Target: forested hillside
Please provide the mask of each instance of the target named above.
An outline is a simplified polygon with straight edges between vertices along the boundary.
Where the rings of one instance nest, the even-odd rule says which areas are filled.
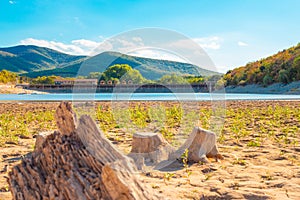
[[[86,58],[85,56],[75,56],[62,53],[48,48],[35,46],[31,45],[22,45],[18,46],[4,48],[0,48],[0,70],[5,69],[13,72],[22,73],[45,70],[49,69],[60,68],[74,63],[79,62]]]
[[[21,75],[33,78],[40,76],[58,76],[67,77],[86,76],[93,72],[103,72],[110,66],[117,64],[126,64],[137,70],[146,78],[152,80],[158,80],[163,76],[175,73],[179,75],[205,76],[220,75],[220,73],[207,70],[191,64],[171,61],[167,60],[161,60],[139,57],[122,54],[118,52],[103,52],[97,55],[91,57],[85,56],[77,56],[65,54],[48,48],[30,45],[26,46],[23,45],[19,46],[3,48],[0,48],[0,70],[5,69],[14,72],[16,72]]]
[[[233,70],[228,71],[224,76],[225,84],[228,85],[243,85],[252,84],[269,85],[275,83],[288,83],[300,80],[300,42],[298,45],[282,51],[276,54],[261,60],[255,62],[249,63],[245,66],[237,68]]]
[[[124,54],[117,52],[104,52],[99,54],[92,57],[85,59],[84,62],[73,62],[61,68],[55,68],[55,69],[32,72],[23,75],[30,77],[47,76],[55,75],[58,76],[67,77],[86,76],[93,72],[98,72],[102,73],[110,66],[114,65],[119,64],[119,65],[126,64],[137,70],[146,78],[150,80],[159,80],[162,76],[175,73],[179,75],[209,76],[216,75],[220,75],[220,73],[207,70],[191,64],[171,61],[167,60],[159,60],[155,59],[132,56]]]

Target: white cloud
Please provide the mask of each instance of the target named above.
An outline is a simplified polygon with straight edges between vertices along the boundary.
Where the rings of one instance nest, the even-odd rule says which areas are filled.
[[[136,51],[130,52],[129,55],[141,57],[145,57],[155,59],[159,59],[175,61],[180,62],[188,62],[188,61],[181,57],[176,55],[173,53],[159,49],[154,49],[147,48],[143,49],[140,49]]]
[[[83,39],[73,40],[69,43],[65,43],[54,41],[43,40],[31,38],[28,38],[20,41],[19,44],[24,45],[33,45],[50,48],[64,53],[75,55],[93,55],[101,53],[104,51],[115,51],[123,53],[127,53],[132,51],[134,49],[138,49],[144,47],[144,45],[141,38],[135,37],[128,40],[119,38],[113,39],[104,40],[103,42],[98,42],[90,40]]]
[[[17,2],[15,1],[10,0],[9,3],[10,4],[15,4]]]
[[[137,37],[129,38],[125,38],[119,37],[121,38],[112,38],[102,41],[104,42],[99,43],[92,53],[93,55],[98,54],[104,51],[115,51],[127,54],[129,52],[131,52],[137,49],[145,47],[145,46],[141,38]]]
[[[84,39],[81,39],[77,40],[73,40],[71,43],[74,45],[86,48],[96,48],[99,44],[100,43],[93,41]]]
[[[248,46],[248,44],[244,42],[239,41],[238,44],[238,46]]]
[[[217,50],[221,48],[221,44],[223,40],[220,37],[214,36],[210,37],[196,38],[193,38],[193,40],[199,44],[203,49],[210,49]]]
[[[188,57],[186,58],[181,57],[182,52],[191,51],[191,57],[196,57],[203,60],[202,58],[207,56],[206,54],[196,55],[193,54],[194,50],[198,48],[198,44],[203,48],[213,50],[220,49],[223,40],[219,37],[213,36],[215,37],[198,38],[183,40],[178,40],[170,43],[168,48],[178,50],[173,52],[162,49],[150,47],[145,45],[143,39],[139,37],[121,38],[113,38],[105,40],[102,37],[102,42],[97,42],[92,40],[82,39],[72,40],[71,42],[67,43],[30,38],[25,39],[20,41],[20,45],[33,45],[50,48],[61,52],[73,55],[95,55],[101,53],[105,51],[115,51],[136,56],[145,57],[156,59],[171,60],[181,62],[190,62],[192,59]]]
[[[94,41],[82,39],[76,40],[71,41],[71,44],[67,44],[60,42],[52,41],[42,40],[31,38],[26,38],[28,39],[21,40],[20,43],[22,45],[33,45],[50,48],[64,53],[75,55],[89,55],[93,50],[95,48],[100,44]]]

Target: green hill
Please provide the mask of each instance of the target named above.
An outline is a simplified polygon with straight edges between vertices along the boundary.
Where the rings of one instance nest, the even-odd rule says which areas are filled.
[[[260,60],[255,62],[249,63],[245,66],[237,68],[233,70],[228,71],[224,76],[224,80],[226,81],[226,85],[243,85],[254,84],[269,85],[275,83],[289,83],[295,81],[300,81],[300,42],[298,45],[282,51],[276,54]]]
[[[107,68],[112,65],[117,64],[128,64],[133,68],[139,70],[142,75],[146,78],[152,80],[158,79],[164,75],[174,73],[181,75],[196,75],[209,76],[218,74],[219,76],[220,73],[215,72],[204,69],[191,64],[177,62],[164,60],[158,60],[154,59],[131,56],[115,52],[105,52],[89,58],[82,62],[74,62],[62,68],[58,68],[50,70],[45,70],[37,72],[28,73],[26,76],[33,77],[41,76],[58,75],[65,77],[85,76],[92,72],[103,72]]]
[[[203,69],[194,65],[183,63],[165,60],[161,60],[131,56],[115,52],[104,52],[87,60],[83,63],[79,72],[79,75],[88,75],[90,72],[97,71],[103,72],[109,66],[116,64],[127,64],[136,69],[139,70],[142,75],[146,78],[152,80],[158,79],[164,75],[173,73],[177,73],[183,75],[189,74],[192,75],[197,75],[208,76],[218,74],[218,73]]]
[[[6,69],[13,72],[25,72],[37,70],[38,68],[37,66],[21,58],[14,54],[9,53],[4,51],[0,51],[0,70]]]
[[[4,48],[0,48],[0,70],[4,69],[24,75],[29,77],[48,76],[54,75],[58,76],[67,77],[86,76],[91,72],[102,72],[111,65],[118,64],[127,64],[140,71],[140,72],[145,78],[153,80],[161,78],[163,75],[175,73],[179,75],[194,75],[198,76],[200,75],[205,76],[220,75],[220,73],[207,70],[191,64],[165,60],[161,60],[131,56],[115,52],[104,52],[93,57],[79,56],[75,56],[66,54],[47,48],[29,45],[27,46],[19,46]]]
[[[63,67],[77,61],[81,61],[87,57],[83,56],[74,56],[66,54],[47,48],[43,47],[39,47],[31,45],[22,45],[20,46],[10,47],[4,48],[0,48],[0,70],[5,69],[13,72],[22,73],[37,71],[58,68]]]

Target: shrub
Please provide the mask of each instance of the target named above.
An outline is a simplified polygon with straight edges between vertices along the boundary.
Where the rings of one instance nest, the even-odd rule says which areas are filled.
[[[279,71],[278,81],[286,84],[287,83],[289,82],[289,78],[287,70],[283,70],[285,69]]]
[[[3,84],[10,83],[15,83],[16,81],[17,75],[15,73],[7,71],[8,70],[4,70],[0,71],[0,83],[5,83]]]
[[[273,83],[273,78],[269,75],[268,74],[264,76],[263,81],[263,85],[265,86],[269,85]]]

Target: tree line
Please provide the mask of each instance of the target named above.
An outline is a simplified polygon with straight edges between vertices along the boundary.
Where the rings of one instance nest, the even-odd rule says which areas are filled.
[[[98,79],[99,83],[103,80],[107,82],[108,80],[119,82],[125,81],[128,82],[129,80],[134,84],[149,84],[153,83],[164,84],[190,84],[203,83],[208,80],[217,80],[221,78],[221,76],[216,75],[209,77],[196,76],[188,75],[184,76],[175,74],[170,74],[162,76],[159,80],[150,80],[143,77],[141,73],[137,70],[132,68],[129,64],[116,64],[109,67],[103,72],[92,72],[87,76],[80,76],[76,78],[83,79],[83,78],[92,79]],[[6,70],[0,71],[0,75],[3,74],[2,79],[0,78],[0,82],[5,83],[9,82],[13,83],[20,82],[18,83],[27,82],[33,84],[54,84],[55,79],[75,80],[75,78],[64,78],[57,76],[41,76],[34,78],[28,78],[23,76],[19,76],[15,73]]]

